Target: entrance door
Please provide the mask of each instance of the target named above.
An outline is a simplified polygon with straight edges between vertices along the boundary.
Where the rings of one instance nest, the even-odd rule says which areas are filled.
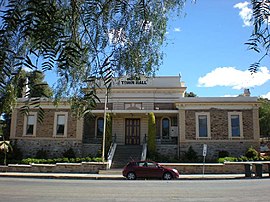
[[[140,119],[126,119],[125,130],[125,144],[130,145],[139,145],[140,143]]]

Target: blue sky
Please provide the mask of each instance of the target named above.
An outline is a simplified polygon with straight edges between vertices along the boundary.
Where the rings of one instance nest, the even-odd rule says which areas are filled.
[[[167,33],[167,44],[163,49],[165,54],[163,62],[156,75],[161,76],[173,76],[181,74],[183,80],[186,84],[188,92],[193,92],[200,97],[212,97],[235,96],[242,94],[244,88],[249,88],[252,96],[258,96],[270,98],[270,77],[269,66],[270,58],[268,57],[261,62],[261,67],[257,74],[251,75],[248,69],[251,64],[258,61],[261,55],[248,49],[247,42],[252,32],[251,9],[250,1],[242,0],[198,0],[195,4],[190,0],[186,0],[188,1],[184,8],[183,13],[181,17],[171,16]],[[46,74],[46,79],[51,86],[57,78],[51,72]]]
[[[192,91],[200,97],[211,97],[236,96],[243,93],[243,88],[249,88],[252,96],[261,96],[270,98],[270,91],[269,87],[270,81],[269,62],[269,58],[265,58],[261,63],[261,67],[257,74],[251,75],[248,69],[251,64],[258,61],[261,55],[253,51],[249,50],[245,42],[247,42],[252,32],[252,21],[250,21],[251,13],[251,6],[248,1],[234,0],[199,0],[194,4],[188,2],[184,9],[184,13],[182,17],[171,17],[167,34],[167,45],[163,48],[165,55],[164,60],[157,75],[177,75],[181,73],[182,79],[186,84],[188,92]]]

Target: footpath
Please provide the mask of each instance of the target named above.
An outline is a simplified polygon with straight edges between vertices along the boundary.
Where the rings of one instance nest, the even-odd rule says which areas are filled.
[[[118,174],[92,174],[70,173],[34,173],[4,172],[0,172],[0,177],[8,177],[27,178],[31,178],[62,179],[76,179],[95,180],[126,180],[122,175]],[[247,178],[246,178],[244,174],[203,174],[205,175],[199,174],[181,174],[178,180],[222,180],[243,179],[258,179],[258,178],[254,176]],[[269,174],[263,174],[263,178],[269,178]]]

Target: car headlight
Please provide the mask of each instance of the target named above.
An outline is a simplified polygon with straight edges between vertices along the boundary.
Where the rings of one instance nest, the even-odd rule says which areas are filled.
[[[179,172],[175,169],[173,169],[171,170],[175,173],[177,173]]]

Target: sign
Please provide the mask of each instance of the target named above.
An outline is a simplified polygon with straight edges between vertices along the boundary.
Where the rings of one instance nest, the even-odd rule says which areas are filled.
[[[121,81],[121,84],[124,85],[146,85],[147,83],[147,81],[145,80],[127,80],[125,81]]]
[[[207,154],[207,144],[204,144],[203,147],[203,156],[205,157]]]
[[[207,154],[207,144],[203,144],[203,176],[204,178],[205,166],[205,158]]]
[[[124,77],[119,80],[119,85],[146,85],[149,83],[147,82],[148,80],[146,77],[142,76],[141,77],[139,76],[137,77]]]

